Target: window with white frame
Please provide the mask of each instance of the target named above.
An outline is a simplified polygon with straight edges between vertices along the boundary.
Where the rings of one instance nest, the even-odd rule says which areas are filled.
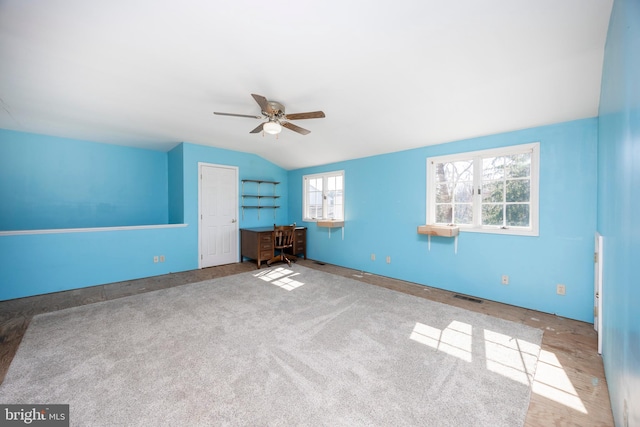
[[[308,175],[303,176],[303,221],[314,221],[324,219],[329,219],[344,220],[344,171],[335,171],[320,174]]]
[[[538,235],[538,206],[539,142],[494,149],[427,158],[427,224],[454,224],[460,226],[460,230],[505,234]]]

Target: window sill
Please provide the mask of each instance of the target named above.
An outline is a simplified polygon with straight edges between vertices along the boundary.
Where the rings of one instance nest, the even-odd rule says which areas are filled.
[[[522,230],[510,228],[508,229],[503,229],[495,228],[496,229],[489,228],[474,228],[460,226],[460,232],[482,233],[487,234],[509,235],[520,236],[534,237],[538,237],[539,235],[538,231],[530,230]]]

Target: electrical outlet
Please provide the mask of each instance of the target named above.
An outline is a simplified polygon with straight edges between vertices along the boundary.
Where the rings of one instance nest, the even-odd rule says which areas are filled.
[[[372,261],[375,261],[376,260],[376,256],[375,253],[371,253],[371,256],[370,257]]]
[[[507,275],[502,275],[501,282],[504,285],[508,285],[509,283],[509,276]]]
[[[161,263],[165,262],[165,256],[163,255],[160,256],[160,261]]]
[[[386,258],[386,263],[389,264],[391,263],[391,258],[392,257],[388,256]]]
[[[156,263],[158,263],[159,259],[158,256],[154,256],[153,258],[153,262]]]
[[[566,293],[566,288],[564,284],[557,284],[557,294],[560,295],[565,295]]]

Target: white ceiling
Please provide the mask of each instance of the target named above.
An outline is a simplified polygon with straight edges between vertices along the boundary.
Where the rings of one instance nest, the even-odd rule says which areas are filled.
[[[0,0],[0,128],[167,151],[182,141],[255,153],[289,170],[484,135],[596,116],[598,111],[604,44],[613,0],[401,0],[397,1],[205,0]],[[306,137],[285,129],[278,137],[248,133],[261,123],[256,119],[214,116],[213,111],[260,115],[260,108],[249,94],[256,93],[284,104],[288,113],[323,110],[327,118],[295,121],[312,132]]]

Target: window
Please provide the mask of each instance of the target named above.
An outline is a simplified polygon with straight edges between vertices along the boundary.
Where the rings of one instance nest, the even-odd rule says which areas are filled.
[[[507,234],[538,235],[538,191],[539,143],[533,143],[488,150],[463,153],[427,159],[427,224],[454,224],[460,226],[460,230]]]
[[[337,171],[320,174],[310,175],[303,176],[303,221],[315,221],[319,219],[336,219],[340,220],[344,219],[344,171]]]

